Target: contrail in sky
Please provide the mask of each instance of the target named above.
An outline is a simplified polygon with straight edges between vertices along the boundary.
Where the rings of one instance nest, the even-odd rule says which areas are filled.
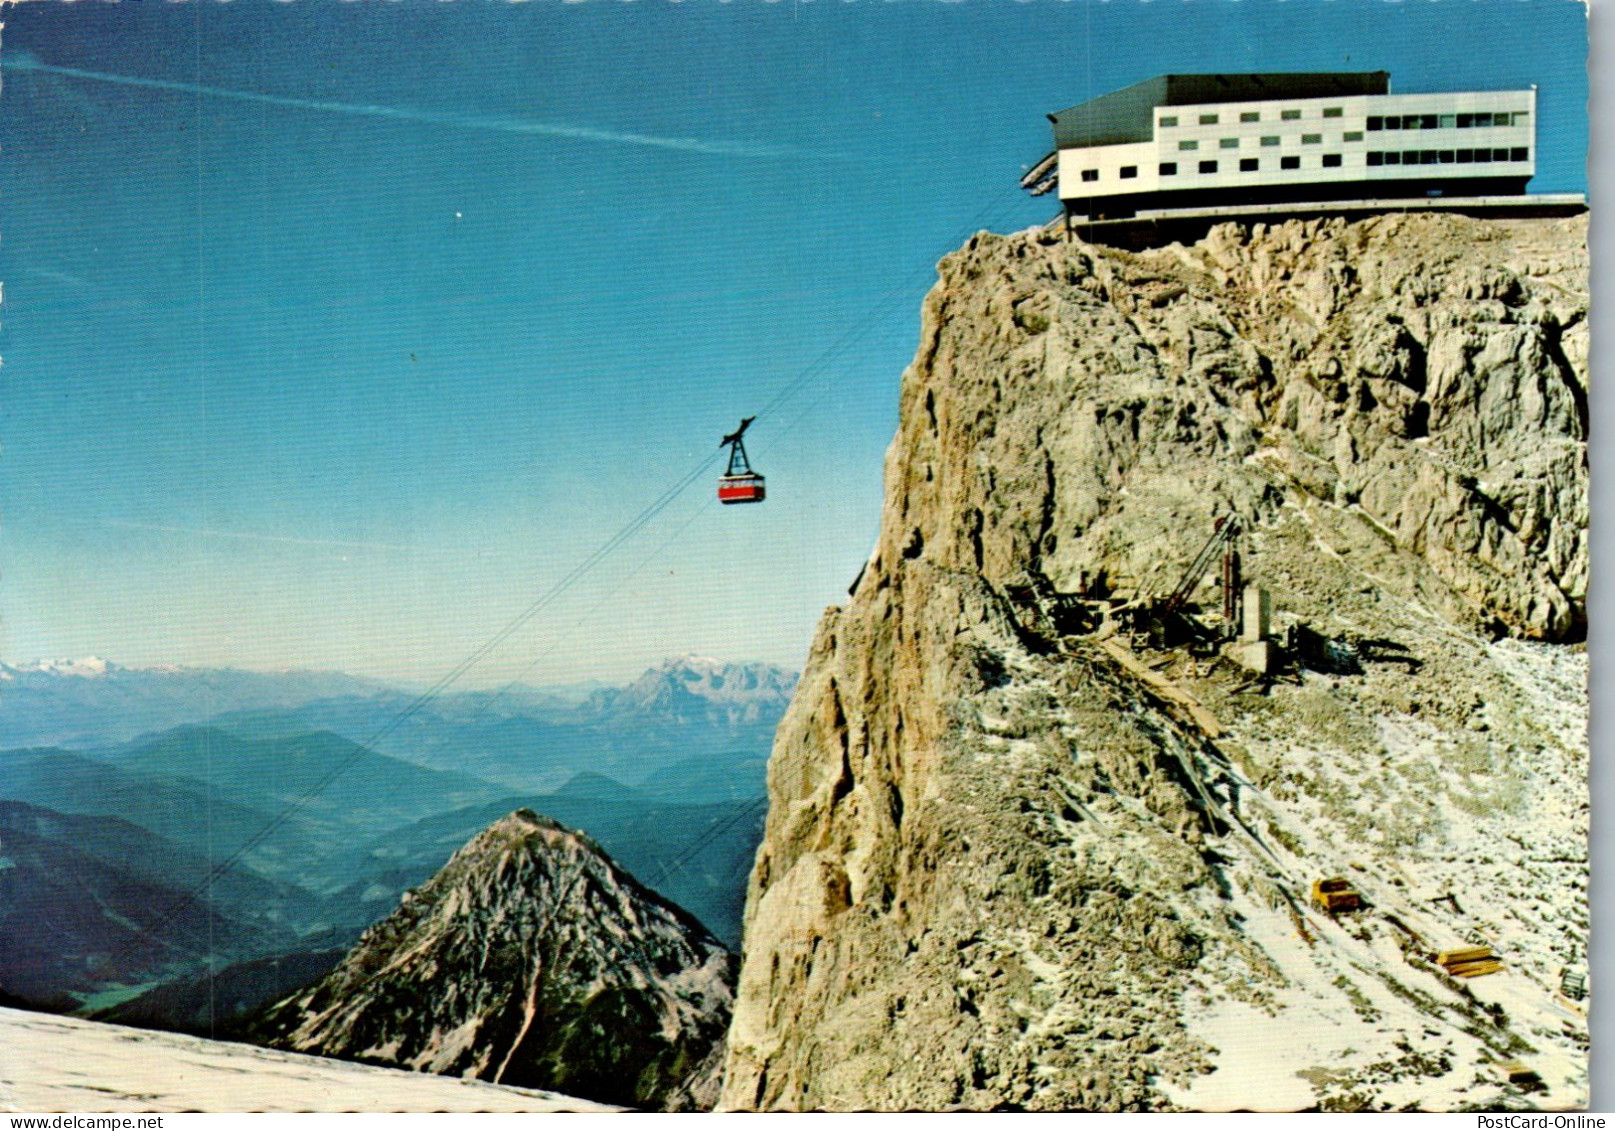
[[[83,521],[110,527],[154,532],[305,546],[387,551],[418,552],[424,548],[399,544],[371,542],[314,539],[202,528],[142,523],[130,521],[106,519],[88,519]]]
[[[662,136],[521,119],[290,97],[186,82],[115,74],[45,63],[26,51],[11,51],[0,64],[7,71],[30,71],[91,81],[294,109],[444,126],[517,135],[542,136],[608,144],[634,145],[717,156],[754,157],[782,157],[793,153],[787,148],[751,143]]]

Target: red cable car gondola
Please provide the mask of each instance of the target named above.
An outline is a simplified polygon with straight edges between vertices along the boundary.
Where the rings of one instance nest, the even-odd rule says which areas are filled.
[[[752,471],[742,441],[743,434],[755,417],[742,419],[739,429],[724,437],[720,445],[730,447],[728,470],[718,481],[718,499],[723,504],[753,503],[762,502],[765,497],[764,477]]]

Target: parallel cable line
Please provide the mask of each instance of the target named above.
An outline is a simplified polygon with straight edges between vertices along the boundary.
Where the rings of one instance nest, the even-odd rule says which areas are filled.
[[[431,703],[648,524],[708,471],[719,457],[716,450],[696,464],[639,513],[485,642],[419,695],[297,797],[289,802],[259,830],[211,869],[206,878],[168,906],[158,916],[153,930],[140,932],[149,935],[166,927],[178,914],[209,891],[215,882],[311,803],[361,757]],[[852,327],[792,379],[755,415],[759,418],[776,413],[838,357],[868,334],[902,300],[904,292],[927,272],[935,270],[934,262],[915,269],[878,301],[868,315]],[[766,794],[698,838],[693,849],[680,854],[660,871],[660,882],[746,815],[767,804]],[[1019,188],[1017,184],[985,206],[967,222],[972,230]],[[131,948],[126,946],[113,956],[107,967],[112,970]],[[671,538],[644,560],[648,561],[671,544]]]

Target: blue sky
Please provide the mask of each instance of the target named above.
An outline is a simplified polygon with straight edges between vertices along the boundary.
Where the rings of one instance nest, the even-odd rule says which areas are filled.
[[[473,651],[818,360],[829,359],[748,437],[771,494],[763,507],[718,508],[704,479],[473,672],[467,683],[625,677],[664,655],[690,650],[799,665],[822,607],[839,600],[877,534],[883,459],[933,262],[972,229],[1019,230],[1053,211],[1015,192],[1018,172],[1050,146],[1045,113],[1163,71],[1388,69],[1398,91],[1539,86],[1538,192],[1585,190],[1586,14],[1569,0],[1350,2],[711,3],[237,3],[13,6],[7,10],[0,103],[0,276],[5,283],[0,409],[0,661],[97,653],[121,662],[321,667],[427,682]]]

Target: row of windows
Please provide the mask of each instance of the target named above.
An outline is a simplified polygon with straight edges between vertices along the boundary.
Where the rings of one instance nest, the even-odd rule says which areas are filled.
[[[1427,164],[1510,162],[1521,162],[1529,160],[1529,150],[1526,146],[1513,148],[1441,150],[1440,151],[1418,150],[1378,152],[1367,152],[1366,157],[1368,166]]]
[[[1379,151],[1366,153],[1367,166],[1458,163],[1521,162],[1529,159],[1528,147],[1427,151]],[[1239,158],[1238,172],[1258,172],[1262,168],[1259,157]],[[1319,166],[1323,168],[1342,168],[1342,155],[1337,153],[1321,154]],[[1279,170],[1297,170],[1302,167],[1300,155],[1279,157]],[[1215,174],[1219,172],[1219,160],[1200,160],[1197,170],[1200,174]],[[1160,176],[1173,176],[1179,173],[1178,162],[1161,162],[1158,171]],[[1137,179],[1138,166],[1122,166],[1118,171],[1119,179]],[[1098,182],[1101,175],[1098,169],[1081,170],[1081,180],[1086,183]]]
[[[1202,113],[1197,115],[1198,125],[1219,125],[1219,113]],[[1238,120],[1243,123],[1263,121],[1260,111],[1241,111]],[[1164,115],[1159,120],[1159,125],[1164,128],[1178,127],[1181,118],[1177,115]],[[1302,116],[1301,109],[1281,109],[1280,116],[1281,120],[1299,120]],[[1343,118],[1343,107],[1325,107],[1322,111],[1322,118]]]
[[[1530,115],[1524,111],[1439,114],[1380,115],[1367,117],[1367,130],[1475,128],[1519,126],[1527,124]],[[1221,121],[1218,113],[1204,113],[1197,116],[1198,125],[1217,125]],[[1244,111],[1239,113],[1238,120],[1243,123],[1263,121],[1260,111]],[[1285,121],[1300,120],[1303,112],[1298,109],[1282,109],[1279,118]],[[1159,127],[1172,128],[1180,125],[1179,115],[1166,115],[1159,119]],[[1322,111],[1322,118],[1343,118],[1343,107],[1325,107]]]
[[[1510,112],[1445,114],[1417,114],[1398,116],[1369,116],[1365,127],[1370,131],[1405,129],[1436,129],[1502,127],[1526,125],[1530,119],[1527,111]]]
[[[1239,158],[1238,172],[1258,172],[1261,168],[1261,158]],[[1279,169],[1284,170],[1297,170],[1301,168],[1301,156],[1284,156],[1279,159]],[[1323,154],[1319,165],[1324,168],[1336,168],[1342,166],[1342,156],[1338,154]],[[1201,174],[1215,174],[1219,172],[1219,162],[1215,160],[1203,160],[1198,162],[1197,171]],[[1159,176],[1172,176],[1178,174],[1179,168],[1177,162],[1164,162],[1159,165]],[[1098,178],[1090,178],[1084,173],[1085,180]]]
[[[1323,135],[1315,133],[1300,134],[1300,142],[1304,145],[1318,145],[1323,143]],[[1243,138],[1223,138],[1218,140],[1218,148],[1223,149],[1235,149],[1240,148]],[[1364,136],[1362,131],[1346,131],[1340,136],[1343,143],[1361,142]],[[1191,139],[1185,139],[1178,142],[1178,151],[1195,151],[1199,149],[1200,141]],[[1260,140],[1260,146],[1265,148],[1278,147],[1282,140],[1280,136],[1262,136]]]

